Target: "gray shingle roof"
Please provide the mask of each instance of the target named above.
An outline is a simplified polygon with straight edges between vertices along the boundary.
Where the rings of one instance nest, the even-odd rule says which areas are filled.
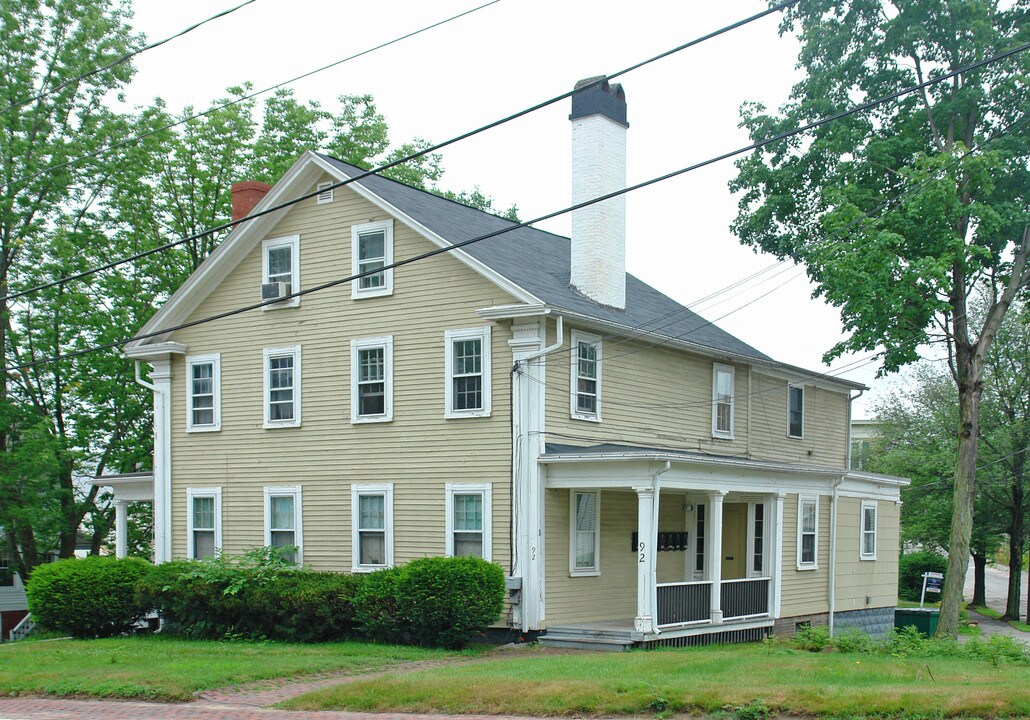
[[[768,361],[767,356],[697,315],[677,302],[633,276],[627,273],[626,310],[618,310],[598,305],[570,287],[570,240],[535,228],[523,227],[461,248],[466,253],[550,306],[593,318],[680,339],[715,350]],[[373,175],[356,182],[449,242],[457,243],[512,226],[516,223],[380,176]],[[360,174],[362,169],[326,155],[320,155],[349,176]]]

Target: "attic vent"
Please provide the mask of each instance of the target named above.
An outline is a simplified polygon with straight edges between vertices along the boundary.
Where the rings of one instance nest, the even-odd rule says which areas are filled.
[[[317,185],[318,194],[316,200],[317,204],[325,204],[333,202],[333,182],[324,182]]]

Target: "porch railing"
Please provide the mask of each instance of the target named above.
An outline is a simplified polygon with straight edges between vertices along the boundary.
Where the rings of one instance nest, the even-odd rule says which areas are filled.
[[[711,618],[711,600],[712,584],[710,581],[657,584],[657,617],[659,626],[709,622]]]
[[[724,619],[769,615],[769,578],[750,578],[744,579],[722,581],[720,591],[720,604]]]

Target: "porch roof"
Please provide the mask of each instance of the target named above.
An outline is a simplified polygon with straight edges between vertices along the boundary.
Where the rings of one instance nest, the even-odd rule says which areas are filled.
[[[152,470],[146,472],[138,472],[104,475],[92,478],[91,484],[103,488],[109,488],[113,492],[115,501],[154,501],[154,478]]]
[[[580,446],[547,443],[539,462],[553,466],[571,464],[598,464],[631,463],[644,464],[669,463],[675,466],[696,468],[710,479],[723,473],[752,476],[763,475],[798,478],[831,479],[884,487],[900,488],[909,484],[908,479],[865,472],[856,472],[834,467],[777,462],[730,455],[717,455],[695,451],[604,443],[590,446]]]

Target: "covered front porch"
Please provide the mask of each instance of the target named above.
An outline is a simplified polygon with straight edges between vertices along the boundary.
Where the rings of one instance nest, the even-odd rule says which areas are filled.
[[[551,448],[540,460],[546,465],[547,502],[564,505],[563,493],[568,493],[569,572],[549,571],[547,578],[544,643],[576,647],[625,646],[640,644],[689,644],[713,640],[747,640],[764,638],[778,615],[782,553],[784,491],[757,467],[713,467],[709,458],[682,456],[662,458],[629,451],[585,449]],[[552,545],[561,541],[561,529],[548,529],[548,555],[559,552]],[[565,514],[560,511],[547,514],[550,521]]]

